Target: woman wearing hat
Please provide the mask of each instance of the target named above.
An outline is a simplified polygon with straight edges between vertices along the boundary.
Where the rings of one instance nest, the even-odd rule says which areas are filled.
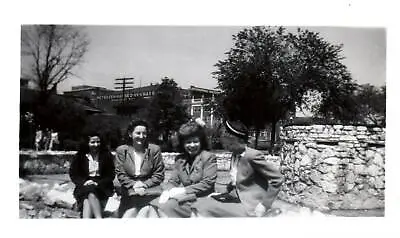
[[[178,132],[179,146],[181,154],[177,156],[174,169],[171,177],[166,185],[163,192],[160,197],[151,203],[162,217],[181,217],[186,218],[190,217],[192,212],[191,205],[197,198],[209,195],[214,191],[214,187],[217,175],[217,168],[216,157],[208,151],[209,144],[204,129],[204,122],[197,120],[191,121],[181,126]]]
[[[119,210],[119,217],[136,217],[141,208],[146,206],[154,199],[154,195],[149,195],[146,191],[153,189],[163,181],[164,177],[164,167],[160,147],[156,145],[148,143],[147,135],[148,131],[148,124],[142,120],[133,120],[129,125],[127,130],[128,138],[128,143],[120,146],[116,149],[116,174],[121,186],[121,200]]]
[[[263,153],[257,150],[247,147],[248,131],[245,125],[238,121],[225,121],[224,125],[221,129],[221,142],[225,150],[232,151],[231,168],[230,172],[231,180],[227,193],[215,195],[205,198],[199,198],[193,206],[197,211],[200,216],[209,217],[232,217],[265,216],[279,192],[283,181],[283,177],[278,169],[264,158]]]

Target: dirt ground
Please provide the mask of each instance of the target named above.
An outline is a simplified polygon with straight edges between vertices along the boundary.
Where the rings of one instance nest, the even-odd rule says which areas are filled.
[[[320,211],[299,206],[300,205],[291,204],[281,200],[276,200],[273,205],[274,208],[280,208],[282,212],[281,216],[332,216],[355,217],[384,217],[384,209],[366,210],[342,210]],[[74,185],[70,181],[68,174],[59,174],[55,175],[32,175],[25,178],[26,180],[40,184],[47,184],[51,187],[56,183],[60,185],[65,184],[69,187]],[[40,209],[44,208],[42,204],[36,204],[32,201],[20,201],[20,218],[24,218],[25,212],[21,210],[21,205],[23,208],[27,204],[31,206],[35,206]],[[68,211],[64,211],[65,209],[61,212],[68,214]],[[75,213],[71,217],[76,217]],[[51,216],[48,218],[52,218]]]

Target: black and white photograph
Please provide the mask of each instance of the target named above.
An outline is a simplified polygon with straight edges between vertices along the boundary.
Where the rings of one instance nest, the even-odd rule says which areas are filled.
[[[54,218],[227,217],[328,216],[385,216],[385,162],[386,94],[385,72],[386,32],[385,28],[367,28],[284,26],[97,26],[75,25],[21,25],[20,150],[20,218]]]
[[[27,227],[20,232],[37,236],[52,236],[59,233],[62,237],[85,230],[82,236],[115,236],[131,234],[138,236],[204,236],[208,232],[216,236],[243,237],[251,234],[279,236],[294,235],[301,231],[314,235],[385,235],[390,233],[388,220],[396,217],[400,195],[392,195],[396,190],[394,155],[396,136],[393,126],[396,122],[393,112],[393,68],[393,27],[388,16],[369,21],[362,19],[375,12],[357,1],[344,1],[335,5],[314,4],[315,9],[299,3],[284,5],[232,2],[230,7],[223,4],[178,4],[181,8],[165,3],[147,6],[146,10],[116,1],[108,8],[98,3],[100,19],[85,13],[96,11],[96,4],[88,4],[88,11],[71,2],[62,8],[45,4],[50,10],[34,19],[26,12],[33,3],[22,6],[20,15],[28,15],[13,25],[12,42],[19,47],[12,52],[14,62],[12,78],[19,77],[19,86],[12,98],[4,99],[14,106],[13,121],[18,130],[17,141],[8,149],[17,165],[6,169],[17,179],[9,179],[19,196],[18,203],[13,195],[14,207],[1,202],[15,213],[17,227]],[[383,7],[376,7],[375,13],[383,13]],[[191,21],[191,14],[202,19]],[[326,21],[324,14],[334,19]],[[180,20],[171,21],[173,15]]]

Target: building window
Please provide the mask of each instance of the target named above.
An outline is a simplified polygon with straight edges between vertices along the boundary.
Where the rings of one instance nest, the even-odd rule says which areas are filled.
[[[193,112],[198,113],[196,112],[200,113],[201,111],[201,107],[196,106],[198,107],[193,107]]]

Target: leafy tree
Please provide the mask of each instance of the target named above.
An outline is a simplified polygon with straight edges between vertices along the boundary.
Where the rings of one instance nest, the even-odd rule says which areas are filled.
[[[218,87],[223,91],[219,100],[219,109],[224,116],[233,119],[237,119],[256,130],[256,146],[259,131],[270,123],[272,129],[271,138],[271,146],[275,143],[276,124],[303,103],[304,95],[310,91],[322,92],[322,100],[317,112],[324,117],[331,116],[344,121],[351,119],[351,113],[354,108],[354,102],[351,97],[355,86],[346,67],[340,61],[344,58],[340,55],[342,46],[333,45],[327,42],[317,33],[299,29],[296,33],[288,32],[284,27],[251,27],[243,30],[233,36],[234,45],[226,54],[226,59],[220,60],[216,65],[217,69],[214,73],[214,77],[218,80]]]
[[[27,111],[20,111],[20,120],[19,143],[19,147],[22,148],[33,148],[34,146],[35,134],[33,114]]]
[[[359,116],[359,120],[364,123],[379,126],[386,126],[386,86],[377,87],[369,84],[360,85],[360,86],[355,95],[355,99],[357,103]]]
[[[81,63],[85,54],[88,49],[89,41],[87,35],[79,28],[75,26],[63,25],[24,25],[21,29],[21,53],[23,57],[23,63],[27,63],[28,69],[24,64],[26,72],[26,77],[32,79],[37,85],[40,91],[39,103],[44,104],[52,92],[56,92],[57,85],[73,74],[73,69]]]
[[[37,112],[35,116],[35,120],[40,122],[42,129],[48,128],[49,129],[53,129],[60,133],[61,138],[66,137],[76,140],[80,137],[80,134],[86,123],[87,114],[80,104],[75,103],[73,100],[64,98],[60,96],[52,95],[45,105],[38,105]]]
[[[122,144],[123,135],[120,126],[121,117],[113,115],[94,114],[87,117],[84,129],[82,134],[87,134],[87,132],[98,132],[101,136],[104,141],[110,149],[114,149]]]
[[[164,143],[167,143],[170,136],[172,132],[177,130],[181,124],[187,121],[189,117],[186,109],[183,104],[181,94],[176,82],[172,78],[164,77],[161,83],[156,90],[154,96],[153,96],[148,108],[147,115],[148,122],[149,122],[153,129],[152,135],[153,139],[158,139],[161,135]]]

